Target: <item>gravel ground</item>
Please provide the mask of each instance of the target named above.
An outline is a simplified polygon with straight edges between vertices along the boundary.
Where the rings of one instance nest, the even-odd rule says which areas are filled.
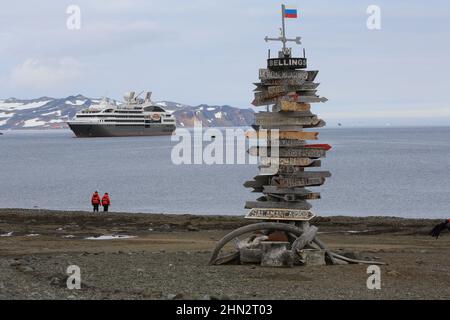
[[[110,213],[94,215],[90,213],[15,209],[0,209],[0,299],[450,299],[450,258],[448,254],[450,238],[448,233],[436,240],[425,234],[439,221],[377,217],[362,218],[344,217],[318,218],[313,224],[319,226],[320,236],[333,250],[352,251],[359,256],[382,260],[389,264],[381,267],[381,290],[368,290],[366,284],[368,275],[366,265],[351,265],[281,268],[265,268],[253,265],[237,265],[209,266],[208,262],[212,250],[218,239],[231,230],[250,222],[240,217]],[[80,290],[68,290],[66,284],[67,275],[66,270],[69,265],[80,266],[82,282]],[[135,238],[107,240],[86,240],[87,236],[114,235],[132,235]]]

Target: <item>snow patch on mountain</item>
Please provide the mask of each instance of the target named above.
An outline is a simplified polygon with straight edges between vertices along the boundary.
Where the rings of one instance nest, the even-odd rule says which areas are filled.
[[[88,107],[98,105],[102,100],[97,98],[93,99],[80,95],[71,96],[64,98],[57,98],[43,97],[35,99],[23,100],[12,98],[0,100],[0,130],[17,129],[48,129],[67,128],[67,122],[74,117],[76,113]],[[155,103],[174,115],[177,121],[177,126],[182,127],[193,127],[195,122],[201,122],[205,127],[226,126],[248,126],[254,123],[254,113],[252,109],[247,109],[235,108],[227,105],[221,106],[213,106],[204,104],[197,106],[191,106],[180,103],[168,101],[159,101]],[[116,105],[117,101],[112,100]]]

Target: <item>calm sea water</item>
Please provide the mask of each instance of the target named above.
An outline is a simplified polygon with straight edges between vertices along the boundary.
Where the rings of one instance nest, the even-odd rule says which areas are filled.
[[[246,200],[256,199],[258,195],[243,187],[244,182],[257,174],[257,167],[253,165],[174,165],[171,161],[171,149],[175,143],[170,141],[170,137],[145,137],[76,139],[69,130],[51,131],[10,131],[0,137],[0,207],[42,208],[72,210],[90,210],[90,195],[95,190],[111,193],[112,211],[182,213],[219,214],[245,214],[243,207]],[[407,217],[450,217],[450,128],[388,128],[352,129],[321,129],[320,142],[332,144],[333,148],[322,163],[323,168],[332,172],[333,176],[321,187],[310,189],[322,191],[322,200],[312,201],[314,211],[321,215],[391,215]]]

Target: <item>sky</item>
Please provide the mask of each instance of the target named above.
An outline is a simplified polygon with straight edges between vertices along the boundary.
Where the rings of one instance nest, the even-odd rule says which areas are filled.
[[[258,81],[258,69],[266,66],[267,50],[271,49],[272,55],[276,54],[281,44],[264,42],[264,36],[278,37],[281,21],[279,1],[244,0],[176,0],[72,0],[8,1],[0,0],[0,98],[64,97],[79,93],[89,97],[107,96],[120,99],[126,91],[152,90],[154,100],[167,100],[193,105],[205,104],[233,106],[243,108],[251,107],[253,83]],[[319,70],[319,94],[330,99],[327,103],[314,106],[313,110],[330,123],[355,126],[364,125],[450,125],[450,40],[450,2],[446,0],[413,1],[349,0],[334,1],[314,0],[303,1],[292,0],[283,2],[299,9],[300,18],[286,20],[287,37],[302,36],[302,46],[293,45],[294,55],[302,56],[301,49],[305,47],[309,69]],[[370,30],[367,26],[369,15],[366,8],[374,4],[380,8],[380,30]],[[80,8],[80,29],[68,29],[67,21],[72,15],[66,11],[71,4]]]

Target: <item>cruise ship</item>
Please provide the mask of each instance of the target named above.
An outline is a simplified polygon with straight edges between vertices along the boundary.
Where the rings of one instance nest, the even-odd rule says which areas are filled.
[[[141,98],[133,92],[129,92],[124,95],[125,102],[119,106],[104,98],[99,105],[94,105],[77,113],[72,121],[68,121],[68,125],[77,137],[109,137],[132,136],[146,136],[171,135],[176,128],[176,121],[173,115],[151,101],[151,92],[146,92],[145,98]]]

